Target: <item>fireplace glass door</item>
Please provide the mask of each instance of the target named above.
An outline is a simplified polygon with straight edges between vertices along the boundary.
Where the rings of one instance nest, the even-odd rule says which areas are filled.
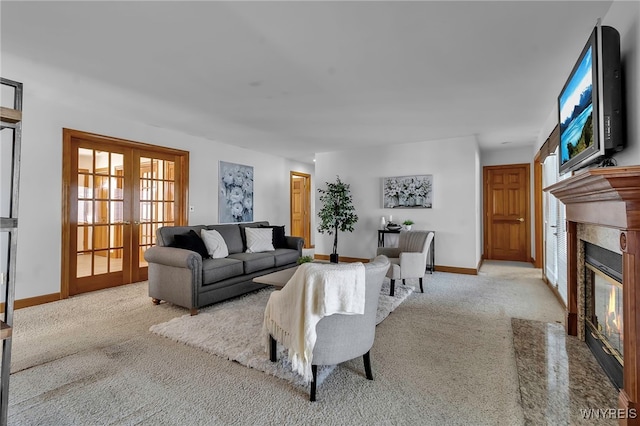
[[[601,272],[596,268],[587,263],[587,283],[590,284],[590,291],[586,294],[592,296],[587,298],[587,319],[589,324],[596,333],[599,339],[603,344],[605,352],[608,352],[622,363],[623,345],[623,301],[622,284],[612,278]]]

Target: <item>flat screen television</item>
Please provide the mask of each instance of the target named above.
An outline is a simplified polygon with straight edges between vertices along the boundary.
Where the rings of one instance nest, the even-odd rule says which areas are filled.
[[[559,171],[561,175],[599,162],[624,148],[625,141],[622,105],[621,65],[620,56],[620,34],[612,27],[596,25],[558,97],[559,129]]]

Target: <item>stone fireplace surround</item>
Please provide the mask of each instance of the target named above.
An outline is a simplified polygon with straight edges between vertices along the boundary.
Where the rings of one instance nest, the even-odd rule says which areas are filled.
[[[595,335],[587,323],[590,315],[597,315],[598,308],[594,303],[604,301],[597,299],[594,286],[597,281],[594,273],[587,269],[587,253],[590,249],[592,260],[596,260],[597,264],[603,264],[613,271],[621,272],[622,255],[619,242],[620,231],[614,228],[596,226],[582,223],[578,223],[577,228],[578,249],[577,262],[578,273],[577,278],[577,306],[578,310],[577,337],[588,345],[590,349],[617,389],[622,386],[623,369],[616,354],[605,349],[607,343],[612,345],[614,351],[619,350],[616,343],[609,341],[606,335],[606,327],[607,319],[605,315],[597,316],[591,326],[603,327],[599,336]],[[596,251],[597,246],[616,254],[618,258],[613,255],[610,256],[601,251]],[[610,289],[612,285],[608,283],[606,279],[600,278],[600,285]],[[588,277],[593,277],[594,284],[588,284],[592,281]],[[617,304],[614,309],[622,309]],[[610,297],[609,289],[606,294]],[[611,304],[611,299],[606,300]],[[618,280],[611,278],[613,282]],[[600,272],[604,277],[604,272]]]
[[[584,339],[583,283],[579,282],[584,268],[584,257],[582,239],[623,254],[623,282],[624,364],[623,375],[624,385],[619,394],[618,407],[626,413],[638,413],[640,394],[640,166],[589,169],[580,172],[545,189],[565,204],[567,225],[567,309],[566,330],[568,334]],[[640,414],[632,418],[621,416],[618,422],[622,425],[640,425]]]
[[[577,299],[577,312],[578,316],[577,327],[577,336],[580,340],[585,341],[585,336],[586,328],[585,324],[586,314],[585,274],[581,272],[585,270],[585,261],[584,242],[588,242],[595,245],[602,247],[619,254],[622,254],[619,243],[620,233],[618,229],[593,225],[582,223],[578,223],[577,228],[577,234],[578,243],[577,248],[578,252],[577,257],[577,266],[578,270],[576,295]]]

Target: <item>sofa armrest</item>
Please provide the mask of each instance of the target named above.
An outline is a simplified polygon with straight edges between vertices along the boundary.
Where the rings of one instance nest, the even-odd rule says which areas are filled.
[[[202,259],[201,255],[193,251],[172,247],[153,246],[147,249],[144,254],[144,259],[149,263],[155,263],[175,267],[186,268],[194,270],[202,270]]]
[[[302,256],[302,250],[304,246],[304,239],[300,237],[290,236],[285,236],[286,244],[287,244],[287,248],[296,250],[299,252],[299,256]]]
[[[189,250],[171,247],[155,246],[145,250],[144,257],[149,264],[148,273],[148,295],[154,299],[163,300],[190,309],[193,315],[199,306],[199,297],[198,290],[202,283],[202,258],[200,254]]]

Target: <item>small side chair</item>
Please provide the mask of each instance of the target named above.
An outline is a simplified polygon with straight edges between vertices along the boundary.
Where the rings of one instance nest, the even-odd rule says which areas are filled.
[[[312,378],[310,386],[310,401],[316,401],[317,365],[335,365],[362,356],[364,361],[365,375],[368,380],[373,380],[373,374],[371,365],[370,352],[374,342],[376,325],[376,316],[381,287],[390,263],[385,256],[378,256],[370,262],[365,264],[365,311],[363,315],[351,315],[337,314],[326,316],[320,320],[316,326],[317,339],[313,350],[312,361]],[[270,361],[277,362],[277,341],[270,334]]]
[[[401,231],[399,234],[398,247],[379,247],[377,250],[377,255],[384,255],[388,257],[391,264],[386,276],[390,279],[390,296],[394,296],[395,286],[395,281],[401,279],[405,284],[405,279],[419,279],[420,289],[424,294],[423,282],[431,243],[434,237],[434,233],[427,231]]]

